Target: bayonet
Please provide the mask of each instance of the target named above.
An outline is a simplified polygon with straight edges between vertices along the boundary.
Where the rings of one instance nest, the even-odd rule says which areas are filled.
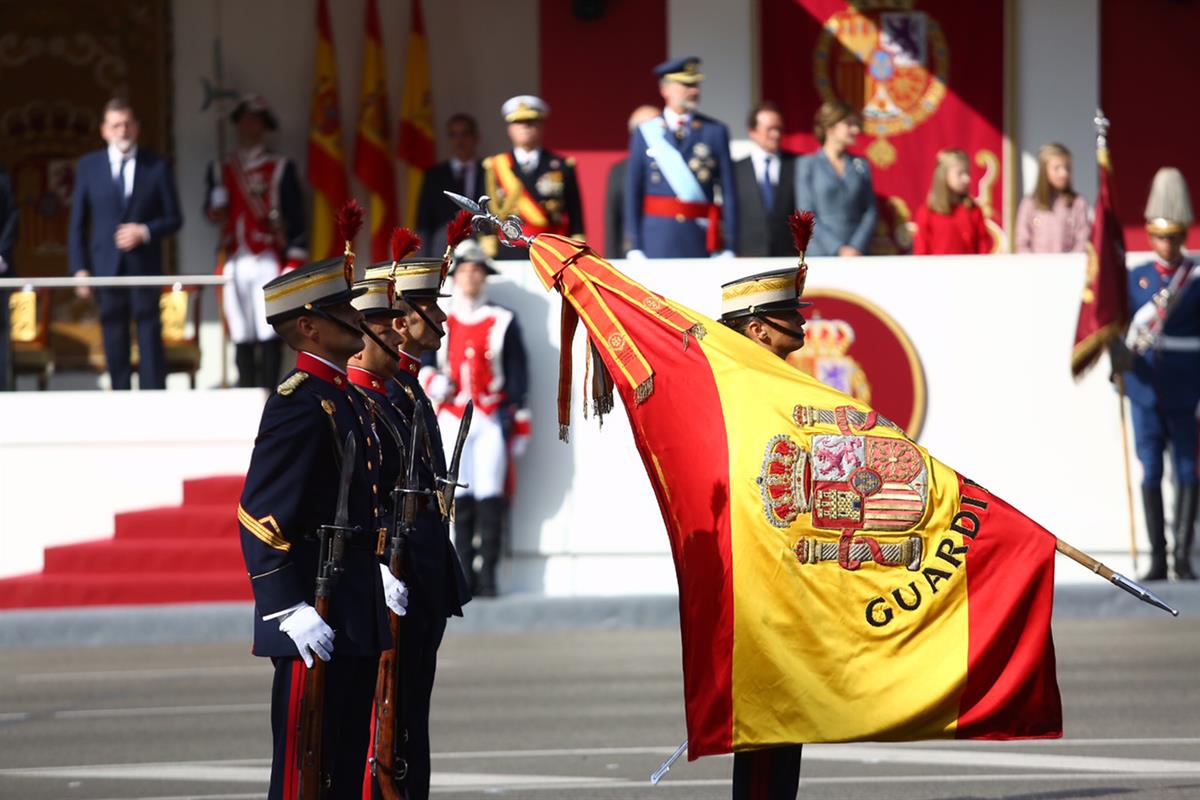
[[[445,476],[436,478],[441,496],[441,505],[453,517],[454,499],[457,488],[469,488],[468,484],[458,483],[459,470],[463,451],[473,417],[473,400],[468,400],[463,413],[450,463]]]

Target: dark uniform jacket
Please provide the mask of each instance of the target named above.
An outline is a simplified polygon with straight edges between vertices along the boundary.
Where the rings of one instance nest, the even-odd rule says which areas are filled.
[[[471,598],[469,586],[450,538],[448,524],[442,516],[437,500],[430,498],[418,515],[416,529],[409,539],[406,555],[406,576],[411,583],[409,612],[416,614],[427,613],[433,617],[462,616],[462,608]],[[412,360],[409,369],[402,370],[395,380],[388,381],[387,396],[403,421],[411,419],[417,399],[426,399],[426,428],[428,435],[427,453],[422,454],[420,474],[422,487],[436,488],[434,469],[440,475],[445,473],[446,462],[436,417],[412,369],[419,369],[419,362]],[[403,429],[409,430],[406,421]]]
[[[582,207],[574,160],[542,148],[536,166],[527,172],[521,169],[514,152],[510,150],[484,160],[487,191],[492,200],[491,209],[502,218],[514,213],[523,218],[525,234],[530,235],[545,232],[577,237],[582,237],[584,226]],[[541,208],[547,219],[547,225],[538,225],[525,214],[520,213],[519,198],[525,194]],[[497,159],[510,164],[512,173],[519,179],[520,191],[509,191],[498,176],[504,170]],[[500,246],[493,257],[504,259],[524,259],[528,258],[526,248],[512,248]],[[485,240],[485,249],[491,249]]]
[[[294,369],[265,405],[238,511],[242,549],[255,597],[255,655],[294,658],[298,651],[289,636],[279,630],[280,619],[262,619],[304,601],[313,604],[320,549],[314,535],[321,524],[333,524],[339,488],[340,458],[338,448],[350,431],[357,440],[356,466],[349,504],[350,524],[363,528],[345,552],[342,573],[333,590],[328,624],[335,630],[334,655],[370,656],[392,647],[376,547],[378,541],[381,452],[379,438],[365,402],[338,371],[302,352]]]
[[[1200,401],[1200,267],[1193,267],[1191,259],[1185,259],[1178,269],[1195,271],[1190,280],[1186,278],[1162,327],[1158,347],[1134,357],[1133,368],[1125,373],[1125,389],[1131,401],[1143,406],[1174,410],[1195,409]],[[1171,274],[1163,274],[1156,269],[1155,262],[1149,262],[1132,269],[1128,275],[1129,313],[1130,317],[1171,282]]]

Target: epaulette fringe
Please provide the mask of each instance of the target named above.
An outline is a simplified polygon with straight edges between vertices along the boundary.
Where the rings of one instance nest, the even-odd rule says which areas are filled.
[[[285,379],[277,388],[277,393],[281,396],[289,396],[309,377],[309,373],[302,371],[298,371]]]

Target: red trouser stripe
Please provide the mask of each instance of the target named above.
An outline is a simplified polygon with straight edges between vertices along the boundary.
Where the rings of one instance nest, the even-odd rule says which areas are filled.
[[[304,685],[307,669],[302,659],[296,658],[292,666],[292,674],[290,684],[285,755],[283,794],[289,800],[297,796],[299,785],[299,766],[296,750],[300,724],[300,711],[304,690]]]

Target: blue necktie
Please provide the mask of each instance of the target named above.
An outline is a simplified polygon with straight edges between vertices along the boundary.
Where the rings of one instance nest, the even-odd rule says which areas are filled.
[[[129,158],[123,157],[120,162],[118,172],[114,180],[114,187],[122,209],[124,209],[126,200],[125,183],[125,171]]]
[[[773,208],[773,203],[774,189],[770,179],[771,156],[764,157],[764,164],[762,176],[760,183],[760,192],[764,208],[769,211]]]

